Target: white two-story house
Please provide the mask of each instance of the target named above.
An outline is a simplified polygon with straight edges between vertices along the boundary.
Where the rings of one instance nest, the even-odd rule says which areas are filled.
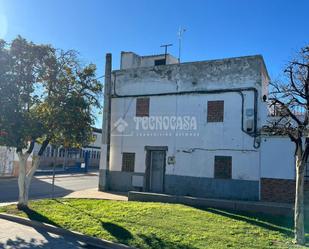
[[[121,191],[135,190],[202,197],[256,200],[260,199],[261,159],[261,140],[258,133],[267,116],[267,93],[269,78],[262,56],[258,55],[197,62],[178,63],[177,59],[170,55],[139,56],[131,52],[122,52],[120,70],[112,71],[111,89],[111,115],[109,167],[102,160],[100,164],[100,188]],[[107,180],[102,181],[104,175]]]

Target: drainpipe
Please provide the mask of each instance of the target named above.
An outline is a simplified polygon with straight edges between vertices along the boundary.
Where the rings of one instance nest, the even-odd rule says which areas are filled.
[[[104,191],[109,190],[109,181],[110,159],[110,143],[111,121],[111,82],[112,60],[112,54],[107,52],[106,57],[105,72],[104,95],[104,106],[103,113],[102,136],[102,144],[99,175],[99,190]]]
[[[234,92],[239,93],[242,99],[241,125],[241,128],[243,132],[254,138],[254,142],[253,147],[257,150],[260,146],[260,144],[256,142],[256,138],[258,137],[257,118],[258,106],[258,93],[257,89],[253,87],[235,88],[218,89],[210,90],[201,90],[187,91],[165,92],[158,93],[140,94],[121,95],[117,94],[116,89],[116,74],[114,74],[114,86],[113,84],[114,90],[113,95],[110,97],[115,98],[139,97],[162,96],[182,95],[195,94],[210,94],[227,93]],[[254,131],[252,132],[247,132],[244,128],[243,121],[244,123],[244,98],[243,91],[252,91],[254,94]]]

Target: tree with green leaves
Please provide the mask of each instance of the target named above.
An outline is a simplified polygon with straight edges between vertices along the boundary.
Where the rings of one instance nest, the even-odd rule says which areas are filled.
[[[19,191],[18,208],[27,207],[30,182],[40,162],[42,156],[49,143],[58,146],[79,148],[89,143],[92,138],[92,126],[94,122],[93,108],[101,107],[99,101],[103,86],[95,78],[96,66],[92,64],[82,66],[75,51],[71,50],[67,51],[58,50],[49,45],[37,45],[19,36],[10,43],[0,39],[0,145],[15,148],[19,159],[19,175],[18,179]],[[40,145],[38,153],[33,154],[35,143]],[[27,161],[32,154],[31,168],[27,169]]]

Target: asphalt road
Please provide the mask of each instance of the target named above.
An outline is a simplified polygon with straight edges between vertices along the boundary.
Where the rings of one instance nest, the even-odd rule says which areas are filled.
[[[92,173],[90,174],[60,175],[56,175],[55,181],[54,194],[55,197],[62,197],[71,193],[75,191],[93,188],[96,188],[98,185],[98,173]],[[52,196],[52,176],[35,176],[32,180],[30,188],[30,193],[29,198],[32,199],[44,198],[48,198]],[[14,202],[18,200],[18,186],[16,178],[2,179],[0,177],[0,203],[9,202]]]

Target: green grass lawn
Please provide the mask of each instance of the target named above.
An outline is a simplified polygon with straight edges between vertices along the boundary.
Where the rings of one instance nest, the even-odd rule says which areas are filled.
[[[102,200],[70,199],[57,199],[55,200],[47,200],[31,201],[29,210],[24,212],[18,211],[15,205],[1,207],[0,212],[5,212],[52,224],[57,226],[76,231],[89,235],[141,248],[175,249],[216,248],[302,248],[293,245],[291,241],[293,239],[291,226],[292,220],[288,218],[236,213],[217,209],[201,209],[183,205],[173,204],[130,202],[126,202]]]

